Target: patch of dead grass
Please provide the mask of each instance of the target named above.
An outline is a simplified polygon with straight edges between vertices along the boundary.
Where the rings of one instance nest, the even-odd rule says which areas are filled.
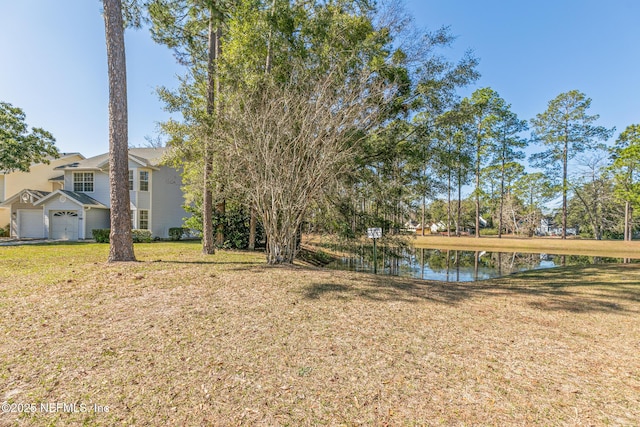
[[[409,242],[416,247],[442,249],[446,248],[468,250],[499,250],[505,252],[529,252],[538,253],[543,252],[562,255],[584,255],[639,259],[640,255],[640,241],[600,240],[573,238],[563,240],[559,238],[528,238],[506,237],[500,239],[494,236],[486,236],[479,239],[472,237],[451,237],[433,235],[429,236],[412,236],[408,237]]]
[[[70,413],[0,414],[0,425],[548,425],[633,425],[640,417],[640,269],[632,265],[553,269],[477,283],[440,283],[298,267],[266,267],[260,254],[222,251],[211,257],[200,255],[198,245],[165,243],[135,246],[140,262],[109,265],[99,261],[104,246],[86,245],[65,253],[65,248],[43,246],[38,249],[2,248],[0,271],[0,401],[17,403],[68,402],[109,405],[109,413]]]

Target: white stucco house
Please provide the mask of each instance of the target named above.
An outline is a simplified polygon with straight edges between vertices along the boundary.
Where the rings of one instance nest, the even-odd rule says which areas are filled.
[[[90,158],[82,157],[59,159],[51,167],[51,177],[47,179],[49,187],[38,186],[31,180],[21,189],[0,203],[0,210],[8,211],[10,222],[11,236],[17,238],[35,238],[73,240],[91,239],[93,229],[109,228],[109,170],[108,153]],[[188,215],[183,208],[182,180],[178,170],[160,164],[165,148],[130,148],[129,153],[129,186],[130,192],[132,228],[150,230],[154,237],[166,238],[170,227],[180,227]]]

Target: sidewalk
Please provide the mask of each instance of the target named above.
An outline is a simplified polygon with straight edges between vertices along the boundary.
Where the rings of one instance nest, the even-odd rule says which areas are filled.
[[[57,243],[61,242],[70,243],[76,243],[80,242],[89,243],[95,243],[95,240],[81,240],[75,241],[65,240],[57,239],[59,240],[47,239],[26,239],[4,238],[0,238],[0,246],[17,246],[31,244],[38,244]]]

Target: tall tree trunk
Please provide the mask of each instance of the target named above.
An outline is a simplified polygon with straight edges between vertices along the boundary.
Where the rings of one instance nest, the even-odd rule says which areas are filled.
[[[480,164],[481,162],[480,157],[480,153],[481,147],[479,138],[477,143],[476,162],[476,169],[475,208],[476,212],[475,221],[475,237],[478,238],[480,237],[480,196],[479,192],[480,186]]]
[[[633,239],[633,206],[630,205],[629,208],[629,224],[628,237],[628,241],[634,240]]]
[[[202,214],[203,227],[202,250],[204,254],[215,254],[213,222],[213,197],[211,185],[213,174],[213,134],[212,124],[210,121],[208,131],[205,138],[204,155],[203,191]],[[208,42],[208,60],[207,101],[206,110],[210,120],[212,120],[216,98],[215,87],[215,76],[216,72],[215,67],[216,33],[214,26],[214,10],[211,6],[209,19]]]
[[[272,40],[273,30],[270,25],[267,40],[267,51],[265,67],[265,74],[270,74],[272,67]],[[270,16],[272,18],[274,13],[276,4],[276,0],[273,0],[271,5]]]
[[[498,238],[502,238],[503,221],[504,199],[505,193],[504,189],[505,173],[505,159],[506,155],[505,155],[503,150],[501,165],[501,172],[500,195],[499,219],[498,232]]]
[[[421,228],[421,232],[422,236],[425,236],[425,220],[426,202],[426,198],[423,194],[422,201],[422,209]]]
[[[461,189],[462,185],[461,180],[461,175],[462,171],[460,169],[458,172],[458,180],[457,184],[458,188],[457,212],[456,231],[456,236],[460,237],[461,207]]]
[[[630,225],[630,203],[627,199],[627,201],[625,201],[625,207],[624,228],[624,239],[625,241],[629,241],[631,240]]]
[[[563,179],[562,190],[563,196],[562,219],[562,234],[561,238],[566,240],[567,220],[567,199],[568,181],[567,174],[568,152],[568,142],[566,139],[563,152]]]
[[[249,235],[248,248],[249,250],[253,250],[255,249],[256,239],[256,222],[257,224],[255,210],[251,207],[250,216]]]
[[[221,81],[218,75],[217,65],[222,53],[222,32],[220,20],[217,22],[218,26],[215,32],[214,64],[215,71],[214,76],[214,87],[215,92],[218,96],[214,108],[216,117],[219,117],[221,106],[220,98],[221,88]],[[217,226],[216,231],[216,243],[219,247],[223,245],[225,240],[225,225],[224,221],[220,221]],[[226,212],[226,201],[223,197],[216,206],[216,211],[219,218],[224,219]],[[218,190],[218,195],[224,194],[224,188],[222,184],[219,184],[217,188]]]
[[[202,248],[203,254],[215,254],[215,249],[213,231],[213,195],[210,187],[213,174],[213,165],[211,143],[209,142],[205,142],[204,166],[203,189],[202,216],[203,225]]]
[[[124,27],[121,8],[121,0],[103,0],[109,83],[109,163],[110,201],[110,247],[108,262],[127,261],[135,261],[131,229],[131,218],[128,176],[128,122],[126,76],[126,64],[124,38]]]
[[[222,199],[219,203],[216,204],[216,212],[220,220],[216,227],[216,233],[215,242],[218,247],[224,246],[225,238],[225,226],[226,204],[226,199]],[[218,185],[218,192],[219,194],[224,191],[224,187],[222,185]]]
[[[451,183],[451,172],[449,169],[448,174],[448,182],[447,186],[448,190],[447,214],[447,236],[451,238],[451,188],[452,190]]]

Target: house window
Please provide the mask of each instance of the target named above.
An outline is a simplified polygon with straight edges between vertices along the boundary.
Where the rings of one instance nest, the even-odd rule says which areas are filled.
[[[139,210],[139,221],[138,228],[140,229],[147,230],[149,227],[149,215],[148,210]]]
[[[134,190],[134,171],[132,170],[130,170],[128,171],[129,175],[129,179],[128,177],[129,183],[129,190]]]
[[[149,172],[147,171],[140,171],[140,179],[139,190],[142,191],[148,191],[149,189]]]
[[[135,229],[135,212],[134,210],[130,210],[131,228],[134,229]]]
[[[90,172],[85,173],[73,173],[73,185],[74,191],[79,192],[94,192],[94,174]]]

